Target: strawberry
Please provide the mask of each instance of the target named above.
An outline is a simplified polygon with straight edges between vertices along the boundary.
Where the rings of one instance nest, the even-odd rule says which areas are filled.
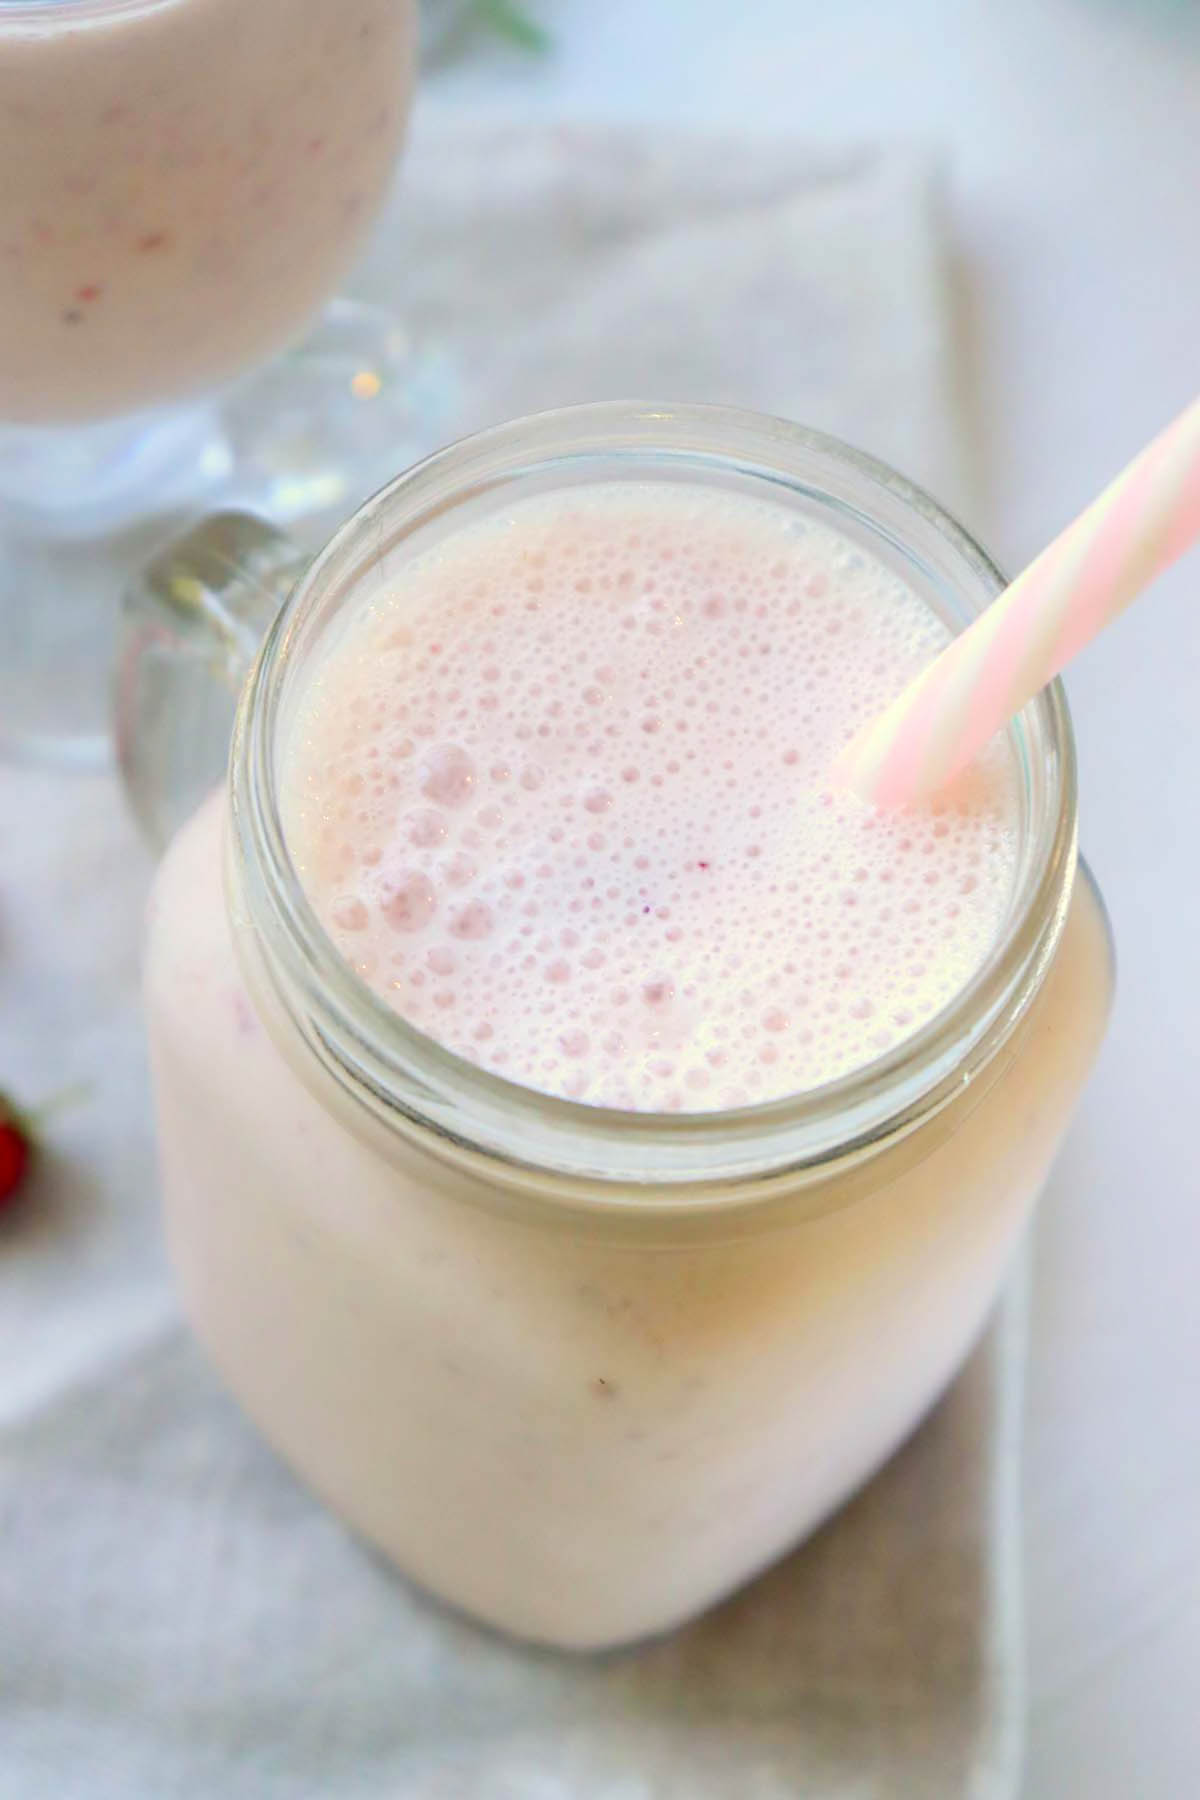
[[[32,1145],[26,1124],[0,1091],[0,1214],[4,1213],[13,1201],[24,1177],[31,1157]]]

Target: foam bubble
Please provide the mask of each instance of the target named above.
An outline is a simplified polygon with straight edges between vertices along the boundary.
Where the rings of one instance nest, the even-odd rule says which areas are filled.
[[[651,482],[588,488],[518,502],[414,560],[399,587],[349,619],[298,702],[289,749],[285,829],[311,899],[350,962],[408,1019],[460,1053],[533,1086],[600,1104],[709,1110],[804,1091],[865,1064],[919,1029],[975,972],[994,939],[1011,893],[1019,821],[1015,773],[1004,742],[992,744],[949,794],[902,814],[881,814],[823,786],[831,755],[946,641],[945,627],[892,572],[822,524],[775,502]]]

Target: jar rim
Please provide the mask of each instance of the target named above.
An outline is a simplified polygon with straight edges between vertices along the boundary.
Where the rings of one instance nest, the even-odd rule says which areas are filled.
[[[385,1125],[451,1161],[485,1172],[489,1182],[541,1191],[553,1200],[604,1211],[734,1204],[773,1178],[821,1179],[909,1134],[980,1077],[1039,991],[1065,921],[1076,859],[1076,768],[1070,719],[1061,682],[1044,689],[1010,726],[1027,788],[1023,858],[1006,923],[981,967],[932,1019],[901,1043],[846,1075],[805,1092],[731,1110],[662,1113],[629,1111],[551,1095],[483,1069],[420,1031],[375,994],[342,957],[309,903],[290,857],[281,817],[276,753],[281,705],[320,601],[370,560],[469,497],[502,493],[520,479],[575,476],[603,464],[624,479],[653,469],[772,483],[860,523],[910,559],[939,557],[965,619],[980,611],[1006,583],[989,555],[931,496],[886,465],[824,433],[733,407],[617,401],[581,405],[528,416],[457,441],[396,477],[343,524],[308,568],[267,634],[243,692],[229,770],[237,878],[272,988],[307,1045],[337,1081]]]

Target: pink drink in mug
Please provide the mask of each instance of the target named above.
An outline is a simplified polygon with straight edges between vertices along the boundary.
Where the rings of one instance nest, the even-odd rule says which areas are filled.
[[[48,424],[114,418],[211,389],[262,360],[299,331],[334,289],[373,219],[392,171],[411,89],[414,29],[412,0],[107,0],[2,0],[0,7],[0,258],[0,424]]]
[[[924,495],[825,438],[724,409],[592,407],[522,422],[445,451],[374,500],[317,559],[269,636],[243,699],[228,800],[210,800],[171,846],[153,900],[147,983],[171,1248],[194,1326],[251,1415],[316,1490],[413,1578],[492,1624],[554,1645],[609,1646],[678,1624],[806,1534],[891,1451],[940,1391],[981,1329],[1103,1032],[1111,991],[1111,946],[1094,889],[1076,873],[1073,759],[1061,693],[1050,690],[944,796],[904,814],[880,815],[827,785],[831,755],[1001,583],[980,552]]]
[[[417,0],[0,0],[0,583],[0,753],[76,766],[104,761],[115,604],[128,572],[167,516],[190,512],[220,490],[295,519],[337,493],[367,492],[372,446],[392,427],[403,433],[413,391],[397,378],[405,357],[393,322],[369,307],[336,301],[300,354],[250,390],[233,384],[307,331],[360,248],[388,187],[412,95]],[[371,394],[358,403],[350,378],[365,369]],[[366,429],[361,406],[379,402]]]

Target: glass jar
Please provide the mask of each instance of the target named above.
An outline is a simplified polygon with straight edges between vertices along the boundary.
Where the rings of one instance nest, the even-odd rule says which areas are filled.
[[[402,476],[348,522],[307,570],[269,630],[241,697],[228,788],[207,800],[170,846],[152,900],[146,985],[170,1248],[187,1313],[230,1386],[276,1448],[341,1515],[421,1585],[498,1628],[553,1645],[592,1648],[634,1640],[684,1620],[750,1576],[810,1531],[889,1455],[945,1386],[983,1326],[1103,1034],[1113,985],[1110,938],[1095,888],[1077,866],[1075,770],[1068,715],[1056,683],[1010,728],[1021,784],[1021,847],[1009,914],[980,972],[928,1026],[868,1066],[817,1091],[738,1111],[661,1115],[616,1112],[523,1089],[460,1059],[407,1024],[361,982],[328,940],[294,874],[280,822],[282,728],[301,678],[344,608],[403,586],[405,560],[462,523],[529,491],[642,475],[761,493],[820,517],[871,550],[957,625],[979,612],[1003,584],[987,556],[927,497],[887,469],[820,435],[728,408],[599,405],[539,416],[467,439]],[[199,668],[235,671],[261,611],[296,572],[291,550],[253,521],[210,522],[153,568],[133,604],[120,736],[130,784],[152,824],[170,813],[168,733]]]

